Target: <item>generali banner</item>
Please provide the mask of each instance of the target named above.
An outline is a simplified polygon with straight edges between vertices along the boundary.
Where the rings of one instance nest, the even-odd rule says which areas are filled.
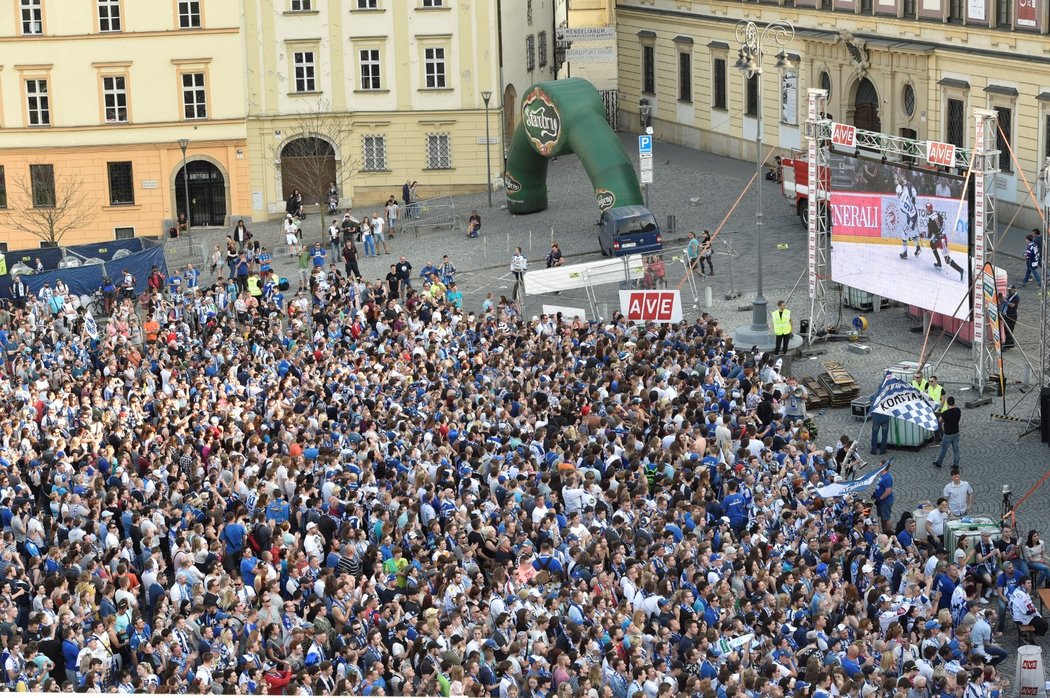
[[[967,244],[966,221],[962,219],[952,226],[958,211],[958,201],[941,197],[929,196],[917,196],[914,205],[903,206],[896,195],[833,191],[830,195],[832,232],[835,237],[878,238],[899,238],[901,233],[912,229],[914,217],[914,230],[923,235],[927,233],[927,221],[931,212],[937,212],[942,216],[951,243]]]

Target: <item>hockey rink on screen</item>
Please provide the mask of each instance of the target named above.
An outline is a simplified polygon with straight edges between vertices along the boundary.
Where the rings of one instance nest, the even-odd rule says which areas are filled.
[[[900,240],[883,239],[876,242],[853,242],[833,235],[831,254],[832,281],[897,301],[961,319],[966,319],[969,312],[969,301],[965,300],[969,289],[969,260],[963,251],[952,249],[952,258],[966,273],[962,277],[944,261],[944,251],[940,250],[942,269],[934,268],[936,260],[927,240],[922,238],[919,256],[915,256],[915,241],[909,242],[907,259],[899,257],[903,249]]]

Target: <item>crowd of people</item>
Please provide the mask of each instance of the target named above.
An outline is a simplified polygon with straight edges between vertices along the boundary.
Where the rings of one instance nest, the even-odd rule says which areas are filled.
[[[734,343],[707,313],[676,325],[632,325],[617,315],[604,324],[546,314],[524,319],[507,299],[471,310],[450,293],[455,267],[430,263],[426,282],[392,264],[392,278],[369,284],[337,270],[320,243],[309,258],[308,285],[289,295],[270,277],[250,285],[229,280],[217,254],[213,281],[153,284],[143,301],[114,296],[112,317],[92,323],[85,312],[55,314],[38,297],[0,313],[0,342],[6,350],[0,421],[0,667],[8,690],[329,695],[462,695],[497,698],[710,698],[800,696],[991,697],[1003,684],[994,667],[1005,656],[994,630],[998,607],[985,603],[1004,579],[1008,613],[1033,632],[1028,577],[1006,573],[1007,556],[958,554],[919,540],[908,518],[880,522],[866,497],[821,498],[816,490],[840,477],[848,449],[822,448],[780,360]],[[235,276],[245,255],[237,241]],[[1049,568],[1029,567],[1044,583]]]

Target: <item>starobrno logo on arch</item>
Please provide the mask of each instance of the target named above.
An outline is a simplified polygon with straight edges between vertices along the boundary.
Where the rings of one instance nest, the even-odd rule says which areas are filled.
[[[560,141],[562,133],[562,121],[559,111],[549,96],[541,89],[535,88],[528,94],[523,103],[522,110],[523,123],[527,134],[535,149],[543,156],[550,156]]]

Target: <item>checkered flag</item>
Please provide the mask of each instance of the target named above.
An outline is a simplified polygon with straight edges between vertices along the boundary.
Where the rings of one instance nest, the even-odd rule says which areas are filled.
[[[924,392],[887,373],[880,389],[873,398],[871,412],[889,416],[913,423],[928,431],[934,431],[939,427],[935,405]]]

